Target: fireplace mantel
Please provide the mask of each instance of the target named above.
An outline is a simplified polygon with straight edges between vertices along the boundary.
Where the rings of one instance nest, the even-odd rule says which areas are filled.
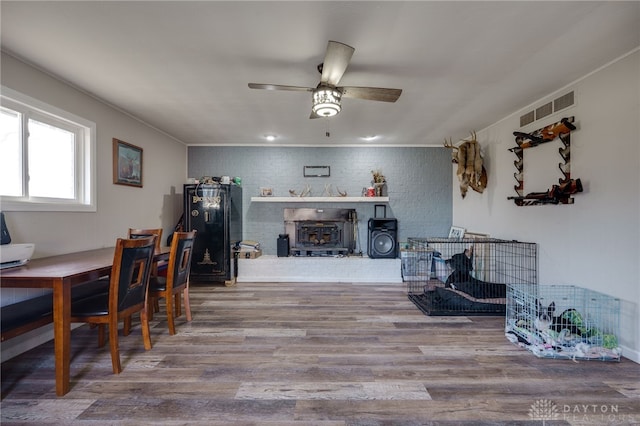
[[[325,203],[380,203],[389,202],[389,197],[251,197],[251,202],[282,203],[314,203],[318,202]]]

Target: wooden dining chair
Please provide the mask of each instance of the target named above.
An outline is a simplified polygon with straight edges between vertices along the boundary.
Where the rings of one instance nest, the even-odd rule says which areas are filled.
[[[118,375],[122,370],[120,362],[118,339],[118,320],[130,319],[132,314],[140,312],[141,326],[145,350],[151,350],[150,332],[147,312],[148,288],[155,247],[155,236],[145,238],[133,239],[117,239],[109,283],[109,291],[105,293],[100,293],[72,302],[71,307],[71,322],[81,322],[98,325],[99,348],[105,345],[105,326],[108,325],[113,372]]]
[[[145,238],[151,236],[156,236],[156,242],[155,246],[156,252],[160,250],[162,243],[163,228],[128,228],[128,238],[132,239]],[[152,267],[151,276],[153,278],[158,276],[160,267],[165,265],[165,262],[154,262]],[[124,327],[125,335],[129,334],[131,324],[130,320],[125,320]],[[159,306],[156,301],[154,308],[155,312],[159,312]]]
[[[174,318],[181,316],[181,294],[184,301],[185,312],[187,321],[192,321],[189,297],[189,278],[194,241],[195,241],[196,231],[189,232],[173,232],[166,277],[158,277],[152,278],[150,282],[149,295],[150,299],[155,300],[161,298],[165,299],[168,326],[170,335],[175,335],[175,322]],[[153,318],[152,303],[149,303],[149,319]]]
[[[128,238],[131,239],[146,238],[152,236],[156,236],[155,245],[155,250],[158,251],[160,250],[162,243],[162,238],[163,228],[150,228],[146,229],[140,228],[128,228]],[[157,265],[155,271],[157,274]]]

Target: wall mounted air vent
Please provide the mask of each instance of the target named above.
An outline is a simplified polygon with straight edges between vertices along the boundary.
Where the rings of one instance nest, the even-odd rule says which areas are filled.
[[[538,120],[542,118],[552,114],[553,110],[553,106],[551,102],[550,102],[546,104],[537,108],[536,108],[535,112],[536,120]]]
[[[534,111],[530,111],[530,112],[520,117],[520,127],[523,127],[533,122],[535,119]]]
[[[574,105],[574,92],[572,91],[557,98],[553,102],[549,102],[536,108],[536,109],[525,114],[520,117],[520,127],[523,127],[534,122],[561,110]]]
[[[558,98],[557,98],[553,101],[554,105],[554,111],[558,111],[562,109],[566,108],[574,104],[574,92],[572,91]]]

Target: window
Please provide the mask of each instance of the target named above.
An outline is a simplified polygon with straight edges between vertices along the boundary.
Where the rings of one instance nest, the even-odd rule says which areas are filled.
[[[0,112],[0,202],[3,210],[14,211],[95,211],[95,141],[96,127],[94,123],[2,86]]]

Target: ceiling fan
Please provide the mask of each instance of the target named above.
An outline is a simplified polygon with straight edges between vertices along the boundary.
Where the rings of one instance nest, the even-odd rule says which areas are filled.
[[[249,83],[248,87],[254,89],[312,92],[312,110],[310,118],[333,117],[341,111],[341,101],[342,97],[387,102],[395,102],[400,96],[403,90],[397,89],[369,87],[337,86],[348,66],[355,49],[345,44],[329,40],[323,64],[319,64],[317,68],[321,75],[320,83],[315,88],[309,87],[254,83]]]

